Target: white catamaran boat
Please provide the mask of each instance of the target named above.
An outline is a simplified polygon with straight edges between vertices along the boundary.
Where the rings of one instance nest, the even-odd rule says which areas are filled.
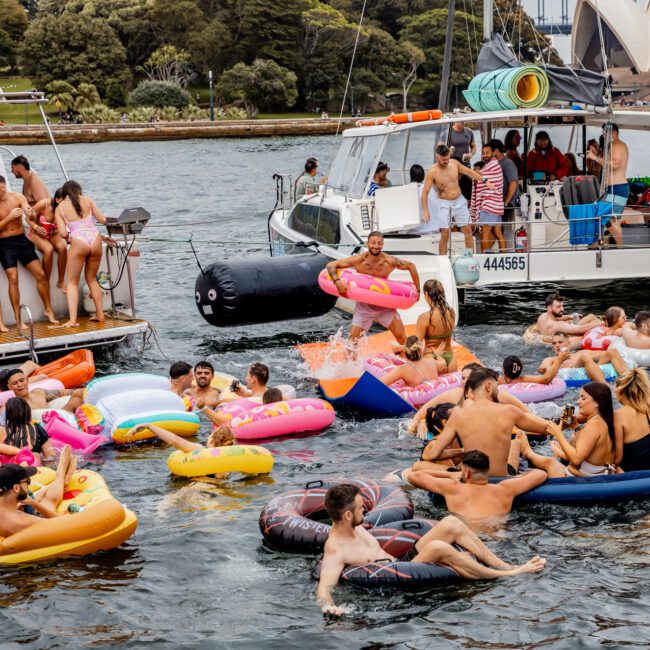
[[[423,283],[431,277],[441,280],[450,303],[456,308],[465,291],[471,287],[455,278],[454,267],[466,248],[461,232],[451,234],[448,256],[438,255],[438,234],[420,235],[411,232],[421,224],[417,184],[409,182],[409,168],[417,163],[426,169],[434,163],[434,149],[438,143],[448,143],[452,124],[460,120],[476,131],[483,143],[495,137],[503,140],[507,130],[517,129],[521,136],[524,162],[539,129],[548,131],[553,139],[565,143],[565,153],[573,153],[584,161],[588,138],[600,136],[604,124],[611,121],[619,125],[621,139],[629,145],[632,159],[640,140],[638,133],[650,131],[650,112],[631,109],[613,111],[602,106],[576,106],[569,100],[556,107],[444,114],[440,119],[398,124],[389,121],[373,126],[360,126],[344,131],[325,186],[321,184],[319,193],[293,200],[293,178],[276,174],[277,201],[267,224],[272,256],[317,251],[331,259],[346,257],[362,249],[369,231],[378,230],[385,234],[385,251],[415,263]],[[513,220],[504,224],[507,252],[472,253],[481,272],[472,287],[487,287],[515,283],[563,283],[580,286],[604,284],[617,279],[650,277],[650,223],[641,212],[627,207],[622,217],[623,242],[621,248],[608,247],[600,218],[598,222],[599,236],[591,246],[572,244],[570,222],[565,215],[562,182],[530,177],[525,170],[519,185],[522,193],[521,210],[515,211]],[[376,168],[380,160],[389,166],[391,186],[377,190],[374,198],[367,195]],[[427,308],[422,300],[404,315],[407,323]],[[349,312],[354,305],[349,301],[339,300],[338,306]],[[408,272],[395,272],[391,277],[408,281]],[[519,238],[514,236],[525,234],[525,244]],[[580,81],[574,85],[579,93]]]
[[[11,331],[0,334],[0,361],[30,357],[37,361],[38,355],[98,346],[114,346],[135,335],[146,337],[150,327],[148,321],[136,318],[135,301],[135,279],[139,264],[139,252],[135,238],[151,216],[143,208],[125,210],[118,218],[110,218],[107,224],[108,233],[116,240],[116,246],[104,246],[104,253],[98,276],[105,295],[105,322],[90,321],[92,302],[86,298],[87,289],[83,280],[80,284],[80,300],[79,327],[68,328],[52,325],[45,319],[44,308],[36,289],[35,281],[29,272],[19,266],[22,321],[30,327],[25,336],[18,332],[9,299],[6,274],[0,271],[0,301],[4,321]],[[41,92],[16,92],[4,93],[0,88],[0,104],[36,105],[39,109],[63,174],[62,184],[68,177],[42,107],[48,101]],[[64,323],[67,318],[67,298],[56,286],[56,269],[51,278],[51,300],[56,317]],[[3,143],[0,130],[0,174],[6,178],[8,191],[20,191],[20,187],[11,186],[10,162],[17,154]]]

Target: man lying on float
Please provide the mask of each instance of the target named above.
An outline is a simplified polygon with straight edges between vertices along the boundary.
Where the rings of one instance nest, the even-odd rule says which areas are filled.
[[[342,269],[353,268],[356,272],[380,278],[385,280],[396,269],[409,271],[419,298],[420,290],[420,279],[415,265],[411,262],[391,256],[383,252],[384,236],[380,231],[374,231],[369,234],[367,241],[367,251],[355,256],[333,261],[327,264],[327,271],[340,296],[347,297],[347,290],[345,285],[338,276],[337,271]],[[391,331],[400,345],[405,343],[405,329],[402,321],[396,309],[381,307],[360,302],[356,302],[349,336],[351,340],[357,340],[377,322]]]
[[[82,405],[84,400],[83,395],[84,389],[80,388],[76,389],[58,389],[46,390],[39,388],[35,388],[29,389],[29,384],[24,372],[19,369],[11,369],[6,376],[6,382],[9,390],[13,391],[15,396],[23,398],[29,404],[32,409],[44,409],[48,407],[48,402],[63,397],[69,397],[68,402],[60,408],[66,411],[74,413],[78,407]]]
[[[333,616],[342,616],[346,611],[345,607],[336,606],[330,591],[336,586],[346,565],[365,564],[380,561],[391,562],[397,560],[381,548],[377,540],[363,527],[364,517],[363,501],[359,487],[349,484],[339,484],[329,489],[325,498],[325,507],[333,523],[325,546],[317,593],[317,600],[324,613]],[[437,563],[449,566],[466,579],[491,579],[544,570],[546,560],[535,555],[528,563],[517,566],[510,565],[499,558],[462,522],[454,516],[446,516],[415,544],[413,557],[402,557],[401,560],[422,563]],[[457,544],[473,555],[455,549],[452,544]]]

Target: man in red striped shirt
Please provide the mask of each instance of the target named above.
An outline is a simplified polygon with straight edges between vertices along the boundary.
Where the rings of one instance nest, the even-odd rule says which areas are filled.
[[[481,252],[485,252],[492,248],[496,237],[501,253],[507,249],[501,225],[504,212],[503,189],[503,174],[499,163],[494,156],[494,150],[491,142],[484,145],[482,149],[482,158],[485,164],[482,170],[483,177],[489,181],[489,185],[482,183],[475,183],[473,190],[470,210],[473,220],[477,219],[481,226]]]

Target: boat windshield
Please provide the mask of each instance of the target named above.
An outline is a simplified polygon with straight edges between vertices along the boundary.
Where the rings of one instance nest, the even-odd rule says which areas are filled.
[[[339,193],[345,194],[350,197],[359,198],[363,197],[367,186],[374,173],[374,168],[385,139],[385,135],[370,136],[349,138],[344,137],[329,174],[329,186]]]

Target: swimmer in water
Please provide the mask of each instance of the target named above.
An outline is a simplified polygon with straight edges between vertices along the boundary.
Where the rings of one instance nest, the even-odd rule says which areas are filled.
[[[185,390],[185,395],[201,401],[210,408],[215,408],[221,403],[221,396],[220,391],[212,387],[211,383],[214,378],[214,368],[210,362],[204,360],[197,363],[194,368],[194,377],[196,385]]]
[[[380,561],[395,561],[396,559],[381,548],[377,540],[363,527],[364,507],[359,487],[348,484],[339,484],[329,489],[325,497],[325,507],[332,522],[332,526],[324,548],[324,553],[316,598],[324,614],[340,618],[346,611],[345,607],[335,605],[331,592],[337,584],[346,565],[363,564]],[[454,516],[448,516],[439,522],[415,544],[412,562],[445,564],[467,579],[492,579],[527,573],[535,573],[543,570],[547,560],[536,556],[523,565],[513,566],[500,559],[462,522]],[[471,554],[456,550],[454,543],[465,549]]]
[[[574,323],[573,315],[564,315],[564,305],[565,299],[557,292],[547,296],[545,300],[546,310],[537,320],[537,327],[541,336],[551,336],[559,332],[565,333],[571,337],[571,346],[575,349],[581,347],[581,337],[589,330],[604,323],[593,314],[578,318],[578,323]]]
[[[523,369],[523,363],[519,357],[512,355],[505,358],[503,362],[503,373],[499,378],[499,385],[513,385],[519,383],[525,383],[548,384],[554,379],[563,363],[569,359],[570,355],[569,351],[563,351],[549,364],[545,368],[543,374],[535,375],[522,375]]]
[[[414,486],[444,497],[449,511],[467,520],[472,528],[472,521],[493,518],[511,512],[514,498],[544,483],[547,477],[547,473],[539,469],[534,469],[507,480],[490,484],[488,480],[490,472],[490,457],[480,450],[473,450],[463,453],[459,471],[442,471],[428,470],[411,472],[407,480]]]
[[[179,450],[186,453],[190,453],[194,451],[199,451],[208,448],[212,448],[235,445],[235,438],[230,428],[224,425],[221,425],[214,429],[209,436],[206,445],[190,441],[156,425],[149,423],[143,423],[132,428],[126,435],[128,436],[148,430],[153,433],[160,439]]]

